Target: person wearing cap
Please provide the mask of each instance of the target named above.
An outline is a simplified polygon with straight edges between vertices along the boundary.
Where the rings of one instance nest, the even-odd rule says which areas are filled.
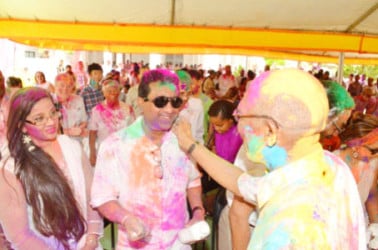
[[[366,249],[366,234],[362,208],[356,184],[348,166],[339,158],[331,153],[323,150],[319,141],[320,132],[325,128],[329,109],[326,91],[318,80],[306,72],[293,68],[266,72],[257,77],[247,90],[236,111],[235,116],[238,120],[238,129],[247,145],[247,157],[250,161],[264,164],[267,172],[263,177],[253,177],[216,156],[194,140],[190,133],[190,124],[182,120],[175,125],[174,131],[178,138],[180,146],[192,156],[212,178],[235,194],[241,196],[247,201],[256,205],[258,212],[258,219],[247,249]]]

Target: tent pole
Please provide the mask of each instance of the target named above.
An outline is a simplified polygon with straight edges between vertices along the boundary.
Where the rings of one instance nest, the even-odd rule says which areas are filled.
[[[339,59],[337,75],[337,82],[342,85],[343,83],[343,75],[344,59],[344,52],[340,52]]]
[[[171,0],[171,16],[170,25],[173,25],[171,26],[175,25],[175,12],[176,6],[175,8],[176,4],[176,0]]]

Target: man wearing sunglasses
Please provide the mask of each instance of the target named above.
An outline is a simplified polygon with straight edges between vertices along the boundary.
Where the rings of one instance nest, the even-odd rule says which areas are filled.
[[[142,115],[131,125],[111,135],[102,142],[99,150],[92,189],[92,205],[97,208],[109,220],[119,224],[117,249],[132,249],[136,248],[151,249],[191,249],[190,245],[183,244],[178,239],[178,234],[181,229],[196,222],[204,219],[204,211],[201,198],[201,185],[199,173],[188,157],[186,153],[180,150],[176,136],[170,131],[184,102],[179,95],[179,80],[175,74],[166,70],[152,70],[145,73],[138,88],[138,104],[142,111]],[[187,198],[190,205],[193,217],[189,222],[187,210]]]

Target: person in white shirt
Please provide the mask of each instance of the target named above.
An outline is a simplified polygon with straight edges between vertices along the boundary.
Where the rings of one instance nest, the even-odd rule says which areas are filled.
[[[192,79],[190,75],[187,71],[183,70],[179,70],[175,72],[178,76],[180,81],[180,97],[185,101],[180,112],[179,117],[180,119],[181,117],[191,122],[191,126],[193,137],[194,135],[195,140],[202,144],[204,143],[203,137],[204,133],[204,109],[202,103],[200,99],[193,96],[191,86]]]

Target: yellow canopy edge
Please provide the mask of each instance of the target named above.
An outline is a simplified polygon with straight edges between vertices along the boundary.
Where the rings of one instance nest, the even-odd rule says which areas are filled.
[[[16,42],[38,47],[65,50],[102,50],[116,52],[141,53],[184,54],[220,54],[251,55],[282,59],[336,63],[338,59],[334,57],[321,56],[298,53],[291,53],[277,52],[277,50],[318,51],[332,51],[366,53],[378,53],[378,36],[368,36],[353,34],[294,31],[286,30],[274,30],[239,28],[208,27],[141,25],[90,23],[76,23],[41,21],[0,19],[0,38],[7,38]],[[345,58],[345,64],[378,64],[378,59],[370,58]]]

